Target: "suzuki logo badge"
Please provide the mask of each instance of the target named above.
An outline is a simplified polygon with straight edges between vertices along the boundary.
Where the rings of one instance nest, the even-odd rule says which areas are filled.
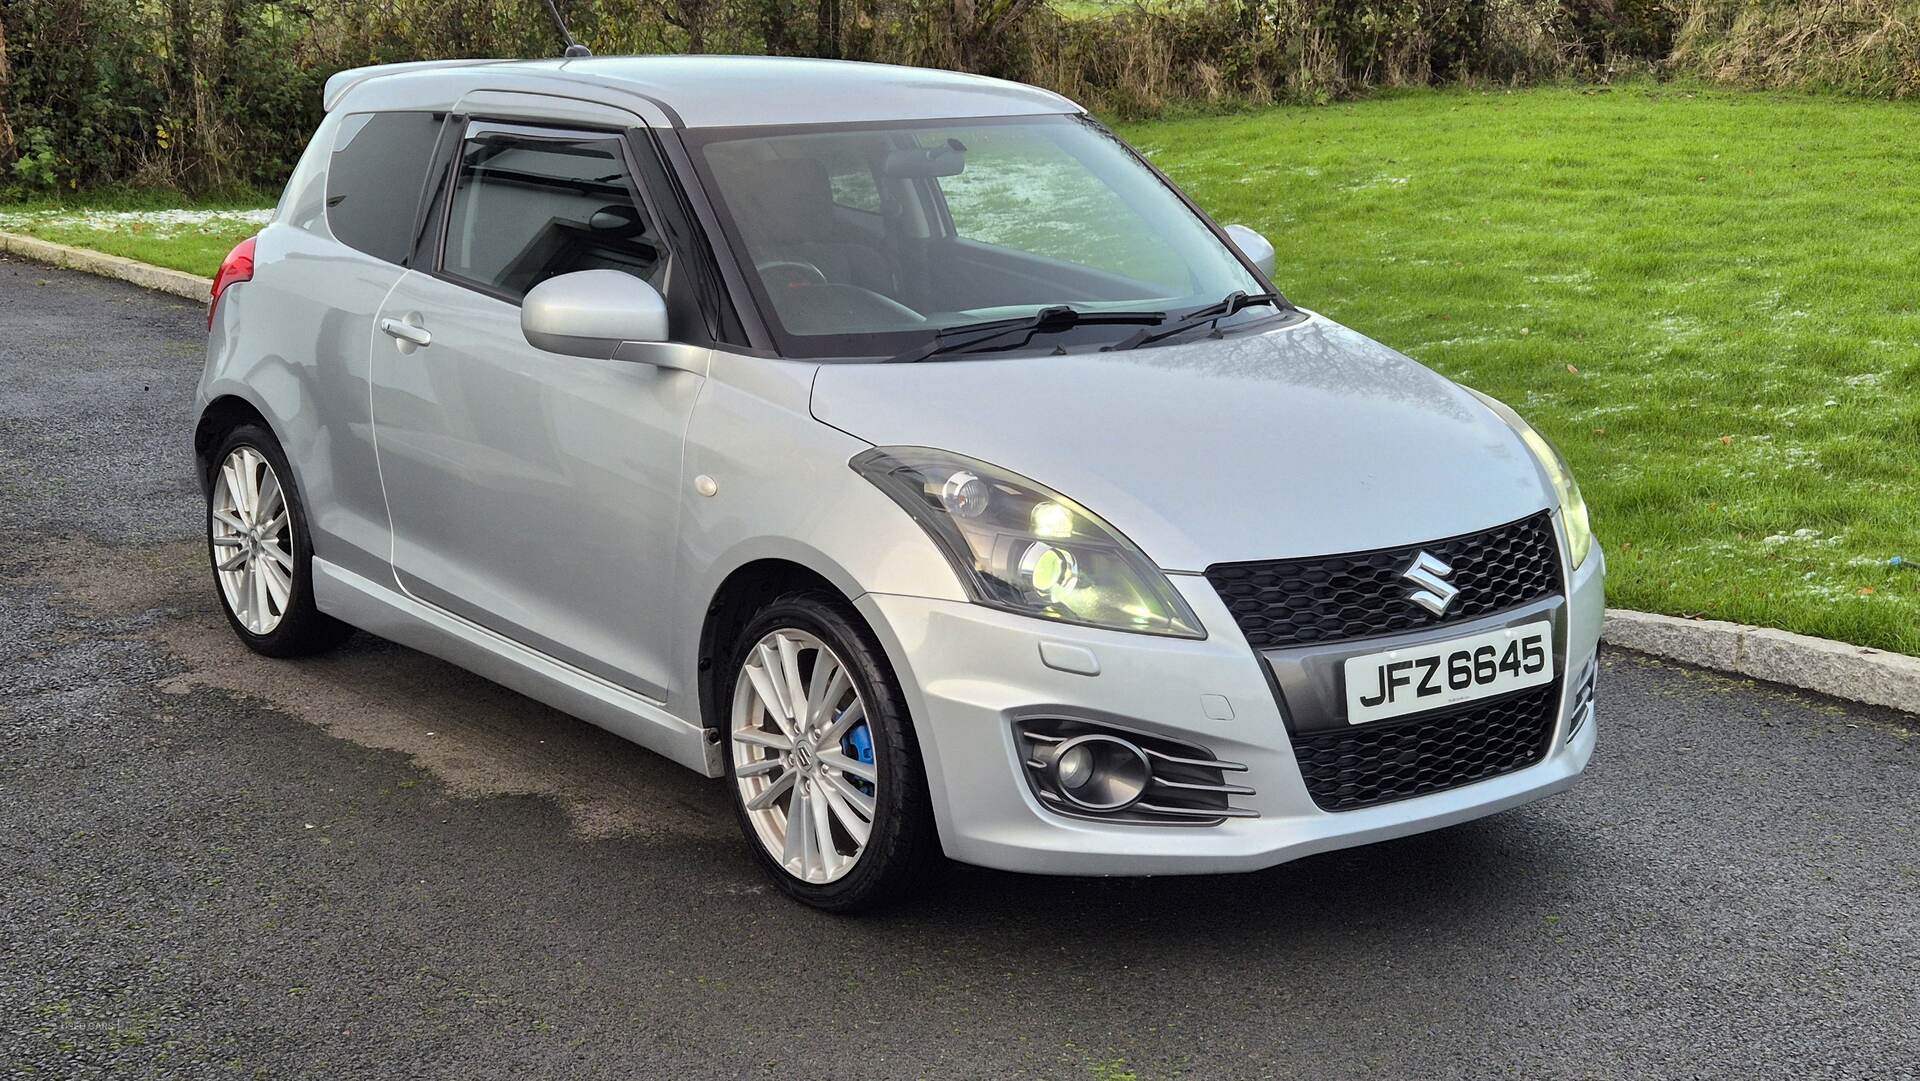
[[[1459,593],[1460,589],[1446,580],[1452,573],[1451,565],[1422,550],[1401,576],[1419,588],[1408,594],[1408,599],[1426,609],[1435,616],[1442,616]]]

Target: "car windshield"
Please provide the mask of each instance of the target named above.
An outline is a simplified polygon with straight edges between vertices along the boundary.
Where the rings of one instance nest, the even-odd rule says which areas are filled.
[[[697,166],[782,354],[818,358],[885,358],[932,343],[941,330],[1023,317],[1061,306],[1080,312],[1161,312],[1171,319],[1240,291],[1256,295],[1267,289],[1185,201],[1111,133],[1083,117],[1057,115],[964,121],[699,130],[690,133]],[[1047,334],[995,341],[994,348],[1043,349],[1112,343],[1138,328],[1124,323],[1083,320]],[[1266,318],[1278,309],[1269,303],[1230,315],[1221,324]]]

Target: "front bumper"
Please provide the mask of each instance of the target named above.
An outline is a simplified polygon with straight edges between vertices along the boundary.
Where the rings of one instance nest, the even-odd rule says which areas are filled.
[[[1250,871],[1320,852],[1441,828],[1527,803],[1573,786],[1591,756],[1598,727],[1590,714],[1568,736],[1577,680],[1597,651],[1603,612],[1604,559],[1598,550],[1571,578],[1565,606],[1559,718],[1542,760],[1512,773],[1412,799],[1342,812],[1321,811],[1306,789],[1265,663],[1251,648],[1207,579],[1193,575],[1169,576],[1210,633],[1199,642],[1051,624],[966,603],[869,593],[857,602],[891,657],[915,720],[938,828],[947,855],[962,862],[1014,871],[1070,875],[1149,875]],[[1256,791],[1232,802],[1259,815],[1205,826],[1132,825],[1069,817],[1044,807],[1024,779],[1013,721],[1038,714],[1092,720],[1199,745],[1249,768],[1231,779]],[[1047,642],[1057,664],[1063,651],[1081,668],[1088,653],[1098,664],[1095,676],[1043,664],[1041,646]]]

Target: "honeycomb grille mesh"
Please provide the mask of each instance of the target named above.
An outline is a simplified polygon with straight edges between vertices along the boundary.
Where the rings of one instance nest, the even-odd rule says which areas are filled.
[[[1542,760],[1554,727],[1554,708],[1559,699],[1560,680],[1550,684],[1490,702],[1475,702],[1459,709],[1399,721],[1377,722],[1327,732],[1295,733],[1291,742],[1309,793],[1320,808],[1330,812],[1351,810],[1438,792],[1513,772]]]
[[[1562,592],[1562,579],[1556,536],[1549,512],[1545,512],[1491,530],[1413,546],[1342,555],[1275,561],[1216,564],[1205,573],[1254,648],[1264,649],[1324,643],[1426,629],[1498,612]],[[1451,583],[1461,590],[1443,616],[1435,616],[1409,599],[1415,588],[1402,575],[1422,550],[1452,566]]]

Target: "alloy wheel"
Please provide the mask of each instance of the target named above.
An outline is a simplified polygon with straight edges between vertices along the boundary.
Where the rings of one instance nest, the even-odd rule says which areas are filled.
[[[735,783],[754,831],[773,859],[795,878],[813,884],[831,883],[851,871],[864,851],[873,825],[878,772],[864,702],[841,659],[818,637],[790,627],[768,633],[747,654],[735,686],[730,720]]]
[[[257,449],[241,444],[228,455],[215,478],[209,529],[216,575],[228,607],[246,630],[258,636],[272,633],[290,608],[294,583],[294,561],[288,504],[274,469]]]

